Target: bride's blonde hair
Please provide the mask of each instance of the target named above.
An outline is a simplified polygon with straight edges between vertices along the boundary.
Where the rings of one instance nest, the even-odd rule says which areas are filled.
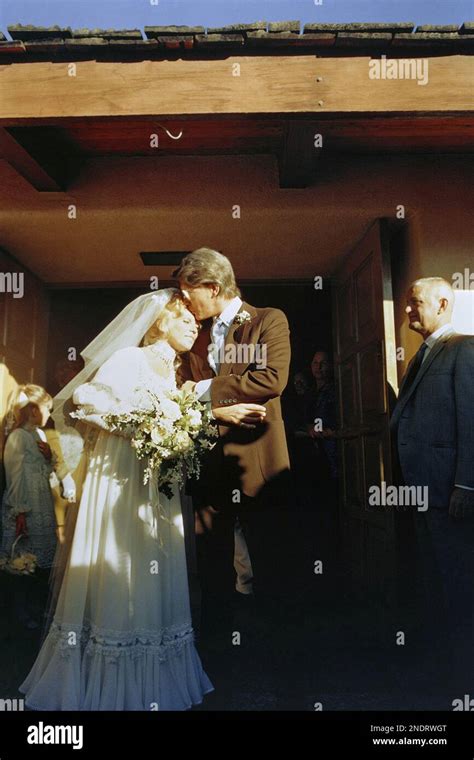
[[[158,318],[148,330],[142,339],[141,346],[147,346],[152,344],[161,339],[166,339],[170,322],[173,317],[179,317],[186,311],[187,307],[180,293],[178,292],[172,296],[172,297],[163,310]]]

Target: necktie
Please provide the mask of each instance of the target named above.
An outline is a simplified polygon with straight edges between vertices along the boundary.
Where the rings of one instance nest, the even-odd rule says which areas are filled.
[[[403,387],[403,394],[407,393],[411,387],[415,379],[422,364],[424,355],[428,347],[424,341],[418,350]]]
[[[219,354],[224,342],[226,323],[219,318],[217,318],[213,324],[210,332],[211,340],[211,345],[208,352],[208,363],[217,375],[220,367]]]

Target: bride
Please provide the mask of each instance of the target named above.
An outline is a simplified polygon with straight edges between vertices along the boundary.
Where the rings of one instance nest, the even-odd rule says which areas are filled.
[[[83,352],[86,368],[55,397],[54,419],[62,437],[65,458],[77,464],[82,448],[89,453],[75,529],[52,622],[32,669],[21,687],[27,706],[37,710],[184,710],[202,701],[204,695],[213,690],[195,647],[190,611],[180,494],[175,488],[171,499],[160,495],[159,506],[156,501],[157,488],[143,483],[144,460],[138,460],[128,438],[108,430],[102,416],[109,412],[122,412],[147,406],[147,389],[160,396],[176,388],[175,368],[178,354],[190,350],[198,334],[197,323],[176,289],[168,289],[142,295],[126,307]],[[227,424],[234,410],[243,420],[258,414],[258,405],[241,404],[212,411],[216,419]],[[69,416],[74,404],[79,423]]]

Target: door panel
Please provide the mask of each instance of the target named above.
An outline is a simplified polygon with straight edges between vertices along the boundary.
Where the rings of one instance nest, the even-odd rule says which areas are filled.
[[[342,449],[343,471],[344,475],[343,482],[344,504],[346,511],[354,515],[358,515],[363,507],[364,500],[363,499],[364,485],[361,476],[363,471],[361,465],[363,453],[360,439],[356,437],[352,438],[349,437],[342,441]]]
[[[356,376],[357,372],[355,363],[352,361],[346,361],[340,368],[340,380],[342,393],[341,396],[341,414],[344,427],[351,427],[357,424],[357,411],[358,405],[356,396],[357,392],[357,381]]]
[[[393,308],[386,226],[384,220],[378,220],[349,254],[337,274],[334,283],[334,341],[336,348],[335,363],[339,406],[340,444],[343,484],[341,510],[343,533],[347,538],[345,552],[353,582],[364,596],[391,598],[396,550],[393,508],[368,507],[369,488],[382,482],[391,483],[391,472],[388,397],[388,381],[396,376]]]
[[[341,354],[347,353],[350,349],[355,339],[355,321],[353,317],[353,296],[352,283],[348,280],[347,283],[342,285],[339,292],[336,294],[337,302],[337,310],[340,315],[340,319],[346,326],[346,330],[336,337],[342,342],[338,349]]]
[[[358,342],[364,342],[374,333],[376,317],[376,298],[374,276],[374,267],[376,268],[373,254],[370,254],[352,277],[355,296],[356,333]]]
[[[383,354],[381,348],[380,343],[377,341],[362,349],[358,356],[359,368],[361,404],[360,410],[362,419],[367,427],[379,427],[380,415],[383,415],[385,411],[385,397],[384,388],[375,380],[383,375]]]

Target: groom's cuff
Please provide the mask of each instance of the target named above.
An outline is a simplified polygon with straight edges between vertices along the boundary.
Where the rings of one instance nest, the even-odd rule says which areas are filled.
[[[211,379],[207,379],[197,382],[195,386],[195,392],[198,396],[199,400],[204,403],[211,403],[211,397],[210,388],[212,381],[212,377]]]

